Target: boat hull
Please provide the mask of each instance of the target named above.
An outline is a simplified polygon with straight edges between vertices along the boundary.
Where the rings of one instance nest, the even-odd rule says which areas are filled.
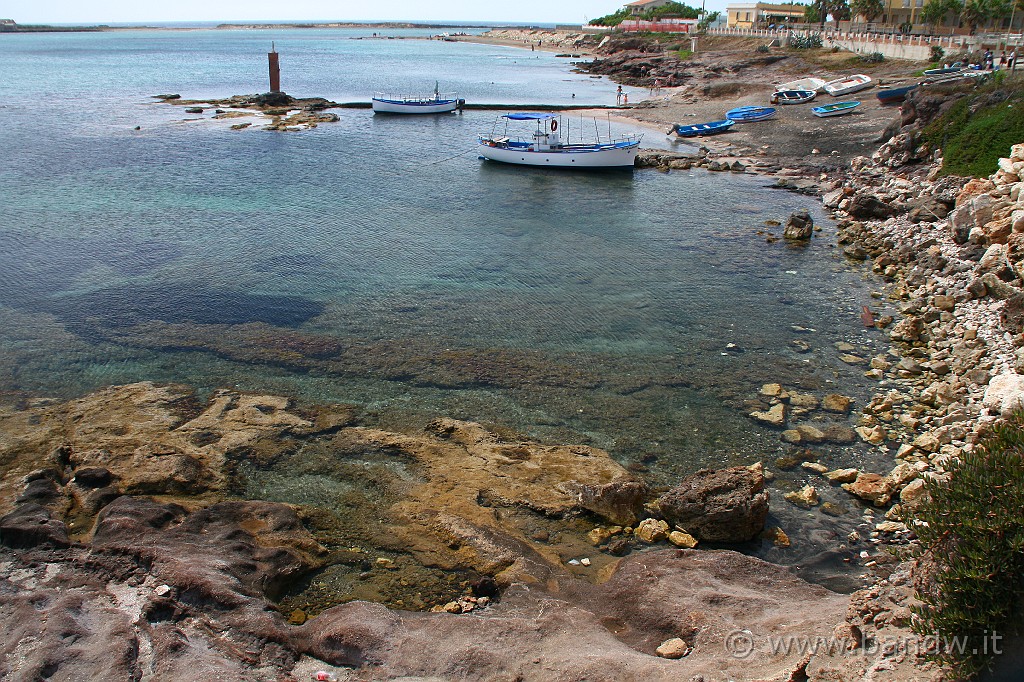
[[[770,107],[747,106],[729,110],[726,114],[727,119],[740,123],[761,121],[770,119],[775,116],[777,109]]]
[[[433,114],[454,112],[458,107],[459,103],[457,99],[433,101],[410,101],[388,100],[373,98],[371,102],[372,110],[376,113],[409,114]]]
[[[817,93],[812,90],[781,90],[773,93],[771,97],[771,102],[775,104],[789,105],[809,102],[815,99]]]
[[[628,145],[611,145],[592,148],[584,146],[574,149],[569,147],[559,150],[547,150],[535,151],[527,147],[492,146],[485,141],[481,141],[479,148],[480,155],[488,160],[511,164],[533,166],[594,169],[605,168],[630,168],[634,166],[639,147],[639,142]]]
[[[812,108],[811,110],[814,115],[822,118],[839,116],[851,113],[860,105],[860,101],[856,102],[844,102]]]
[[[809,77],[781,84],[777,88],[777,90],[810,90],[816,92],[822,92],[826,82],[824,79]]]
[[[835,97],[846,95],[865,89],[872,86],[873,82],[869,76],[862,74],[855,74],[851,76],[831,81],[824,86],[825,92]]]
[[[674,126],[672,131],[679,137],[685,138],[703,136],[714,135],[726,132],[735,125],[735,121],[726,119],[726,120],[684,126],[678,125]]]
[[[876,95],[881,104],[887,104],[901,102],[906,98],[907,94],[916,89],[918,85],[913,85],[879,91]]]

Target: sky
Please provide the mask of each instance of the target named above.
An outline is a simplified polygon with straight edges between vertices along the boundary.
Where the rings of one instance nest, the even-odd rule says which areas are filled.
[[[333,3],[316,0],[181,0],[159,2],[132,0],[0,0],[0,18],[13,20],[22,24],[78,24],[85,25],[127,23],[181,22],[328,21],[438,21],[583,24],[586,20],[613,13],[629,0],[561,0],[549,2],[530,0],[496,2],[476,0],[388,0],[384,2],[356,2],[349,0]],[[728,0],[707,0],[707,10],[722,10]]]

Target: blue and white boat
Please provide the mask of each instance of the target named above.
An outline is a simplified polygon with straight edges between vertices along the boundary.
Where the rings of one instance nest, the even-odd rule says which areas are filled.
[[[754,106],[745,106],[732,109],[726,112],[726,118],[739,123],[760,121],[767,120],[775,116],[777,109],[772,107]]]
[[[617,138],[610,135],[604,141],[571,143],[567,136],[564,141],[559,132],[561,116],[553,113],[517,112],[499,116],[490,134],[479,136],[479,153],[482,158],[500,162],[520,165],[591,169],[608,168],[630,168],[634,166],[642,134],[632,134]],[[509,122],[535,122],[536,129],[528,139],[510,137],[508,133]],[[498,128],[503,123],[503,130],[499,133]]]
[[[795,90],[779,90],[774,92],[770,98],[770,102],[784,105],[805,103],[815,99],[817,93],[812,90],[799,89]]]
[[[466,101],[458,98],[456,93],[441,93],[435,83],[435,91],[428,95],[391,95],[377,92],[371,100],[372,110],[376,113],[411,114],[425,114],[448,113],[462,108]]]
[[[726,119],[722,120],[697,124],[687,125],[674,124],[667,134],[671,135],[674,133],[679,137],[693,137],[719,134],[728,131],[736,122],[732,120]]]
[[[818,117],[831,117],[838,116],[850,113],[860,105],[861,101],[844,101],[811,108],[812,114]]]

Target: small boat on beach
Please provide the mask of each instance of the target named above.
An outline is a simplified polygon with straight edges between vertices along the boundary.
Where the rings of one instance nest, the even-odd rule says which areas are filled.
[[[771,95],[770,101],[774,104],[781,104],[786,105],[795,104],[799,104],[812,101],[816,96],[816,92],[812,90],[778,90]]]
[[[772,107],[754,106],[745,106],[729,110],[726,114],[726,118],[739,123],[752,122],[767,120],[775,116],[777,109]]]
[[[844,77],[828,82],[824,87],[825,92],[836,97],[850,94],[871,87],[872,83],[871,77],[863,74],[855,74],[853,75]]]
[[[844,101],[821,106],[813,107],[811,110],[814,115],[818,117],[831,117],[838,116],[850,113],[860,105],[861,101]]]
[[[809,77],[796,80],[781,84],[776,87],[776,91],[793,90],[810,90],[816,92],[822,92],[826,82],[824,79]]]
[[[463,107],[465,103],[465,99],[459,99],[455,93],[441,93],[435,83],[435,91],[428,95],[391,95],[377,92],[371,100],[372,110],[376,113],[411,114],[431,114],[452,112]]]
[[[881,104],[887,104],[901,102],[904,100],[907,94],[919,87],[919,84],[916,83],[912,84],[878,91],[876,95]]]
[[[516,112],[498,116],[490,134],[479,136],[479,152],[482,158],[511,164],[565,168],[599,169],[622,168],[633,168],[643,134],[630,134],[615,139],[610,133],[605,141],[571,143],[562,139],[559,133],[559,115],[552,113],[526,112]],[[529,139],[514,139],[508,136],[508,123],[517,121],[536,122],[536,128]],[[504,130],[499,133],[498,128],[504,118]]]
[[[697,124],[687,125],[674,124],[667,134],[671,135],[674,133],[679,137],[692,137],[712,135],[723,133],[728,131],[736,122],[732,120],[727,119]]]
[[[963,66],[959,62],[949,67],[927,69],[923,71],[923,75],[928,76],[932,76],[952,74],[958,73],[964,70]]]

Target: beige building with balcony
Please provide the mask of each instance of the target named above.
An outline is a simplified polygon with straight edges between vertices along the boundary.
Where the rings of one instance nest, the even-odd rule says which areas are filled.
[[[803,22],[805,6],[793,4],[773,4],[756,2],[758,3],[748,3],[728,4],[726,10],[727,28],[766,28],[771,25],[786,25]],[[891,0],[897,2],[902,0]]]
[[[624,7],[629,9],[631,16],[638,16],[643,13],[666,5],[671,0],[638,0],[634,2],[627,3]]]

